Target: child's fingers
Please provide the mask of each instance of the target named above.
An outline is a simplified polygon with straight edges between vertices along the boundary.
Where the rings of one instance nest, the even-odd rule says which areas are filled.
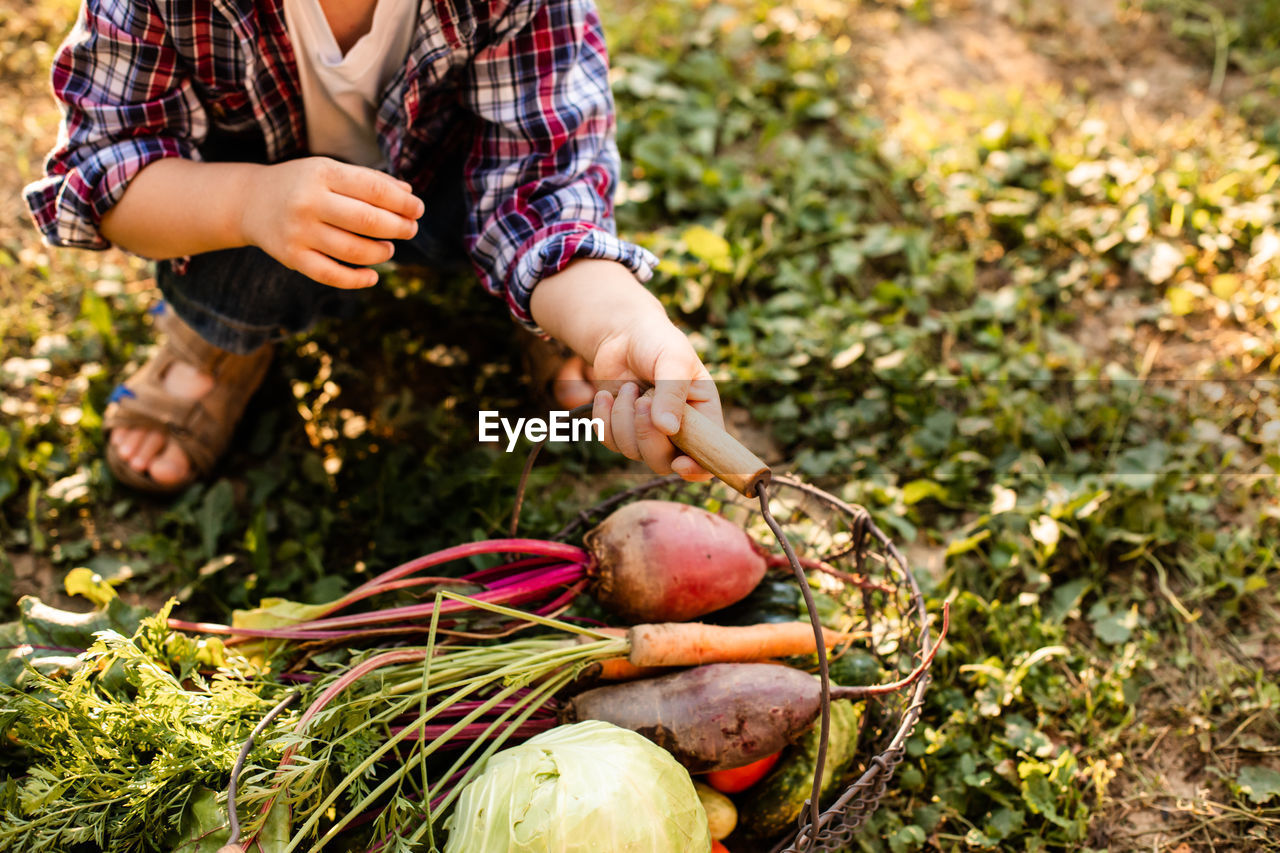
[[[635,432],[636,443],[641,458],[655,474],[664,475],[672,471],[671,462],[679,453],[666,436],[655,428],[651,420],[652,402],[648,396],[638,398],[636,405]]]
[[[603,435],[602,442],[607,449],[614,452],[619,452],[617,445],[613,440],[612,433],[611,413],[614,400],[613,394],[606,390],[600,390],[595,396],[593,403],[592,417],[600,419],[605,425]]]
[[[668,348],[661,352],[654,367],[653,421],[657,428],[667,435],[674,435],[679,429],[686,401],[718,424],[723,425],[718,396],[706,370],[691,348]]]
[[[336,193],[329,193],[324,200],[324,208],[320,213],[321,221],[345,231],[370,238],[388,240],[408,240],[418,232],[417,221],[352,197]]]
[[[377,272],[367,267],[349,267],[339,263],[328,256],[316,250],[304,250],[298,258],[294,269],[321,284],[342,289],[357,289],[370,287],[378,283]]]
[[[636,439],[635,424],[635,411],[638,389],[636,384],[627,382],[619,391],[612,405],[610,423],[612,435],[617,451],[628,458],[639,461],[641,457]]]
[[[712,475],[690,457],[685,455],[678,455],[671,462],[671,469],[685,480],[691,482],[706,482],[712,479]]]
[[[336,162],[329,174],[329,187],[335,191],[415,221],[422,216],[425,209],[423,202],[412,193],[407,184],[375,169]]]
[[[370,266],[389,261],[394,254],[394,247],[392,243],[382,240],[374,240],[328,225],[321,225],[315,231],[311,247],[341,262],[361,266]]]

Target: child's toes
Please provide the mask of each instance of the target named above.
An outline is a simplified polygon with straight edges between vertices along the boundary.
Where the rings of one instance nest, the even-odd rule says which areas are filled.
[[[151,462],[149,472],[152,479],[162,485],[170,485],[182,482],[190,476],[191,471],[189,459],[176,442],[168,442],[161,451]]]
[[[142,471],[147,469],[153,460],[166,444],[166,435],[162,432],[153,430],[144,432],[140,441],[129,458],[130,463],[135,470]]]
[[[126,459],[130,459],[136,449],[144,434],[140,429],[122,427],[111,430],[110,441],[120,457]]]

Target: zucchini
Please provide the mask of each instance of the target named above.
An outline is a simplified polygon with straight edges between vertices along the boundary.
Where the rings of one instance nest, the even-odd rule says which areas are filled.
[[[739,826],[744,833],[759,839],[773,838],[795,825],[811,792],[820,736],[820,723],[815,723],[796,745],[790,748],[768,776],[743,794],[738,800]],[[855,703],[849,700],[836,700],[831,703],[831,728],[822,783],[822,799],[833,793],[856,757],[860,726],[864,712],[864,703]]]

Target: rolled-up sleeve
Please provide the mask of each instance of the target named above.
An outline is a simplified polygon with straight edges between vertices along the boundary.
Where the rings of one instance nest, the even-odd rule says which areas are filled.
[[[532,291],[541,279],[561,270],[577,257],[616,260],[644,282],[651,277],[657,260],[649,251],[616,237],[612,200],[618,169],[613,102],[608,80],[608,57],[599,17],[591,0],[543,0],[526,24],[511,36],[496,39],[473,56],[462,91],[468,108],[482,120],[465,171],[469,205],[467,245],[478,273],[487,290],[505,297],[515,319],[536,330],[528,308]]]
[[[54,93],[64,113],[56,146],[47,159],[44,177],[25,187],[24,198],[43,237],[50,245],[102,249],[111,245],[98,230],[103,215],[120,200],[129,182],[147,164],[166,157],[197,158],[196,142],[206,131],[206,117],[192,86],[181,73],[168,33],[149,3],[125,0],[87,0],[74,27],[57,52],[51,73]]]

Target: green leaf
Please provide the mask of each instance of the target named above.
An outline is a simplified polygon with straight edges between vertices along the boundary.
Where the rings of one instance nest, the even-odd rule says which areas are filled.
[[[1003,840],[1022,828],[1025,823],[1025,815],[1024,811],[1005,808],[1000,808],[993,813],[985,828],[987,833],[998,840]]]
[[[93,291],[87,289],[83,292],[80,309],[81,316],[86,319],[97,334],[105,341],[114,347],[117,343],[117,335],[112,318],[112,311],[106,300]]]
[[[960,555],[975,549],[984,541],[990,538],[992,534],[990,529],[984,529],[972,535],[949,543],[946,548],[945,557],[949,558]]]
[[[196,521],[200,531],[202,543],[202,551],[205,560],[211,560],[216,554],[218,541],[223,532],[229,528],[234,518],[234,494],[230,480],[222,479],[208,490],[195,514]]]
[[[332,604],[307,604],[290,601],[282,598],[263,598],[258,607],[250,610],[234,610],[231,625],[236,628],[249,629],[270,629],[286,627],[302,622],[320,618],[332,608]]]
[[[858,341],[833,356],[831,362],[831,366],[835,369],[839,370],[849,366],[859,359],[865,353],[866,347],[862,342]]]
[[[690,254],[706,263],[717,272],[731,272],[733,268],[732,264],[730,244],[720,235],[701,225],[695,225],[683,231],[682,238]]]
[[[903,501],[909,506],[914,505],[927,498],[933,498],[941,500],[947,498],[947,489],[941,484],[933,480],[921,479],[907,483],[902,490]]]
[[[1275,770],[1267,767],[1254,765],[1241,768],[1236,781],[1241,793],[1247,796],[1250,801],[1256,804],[1262,804],[1280,795],[1280,771]]]
[[[914,825],[909,825],[901,828],[889,838],[889,846],[892,853],[910,853],[919,849],[926,842],[926,834],[921,827]]]
[[[182,815],[179,827],[165,841],[170,853],[217,853],[229,840],[229,822],[225,803],[219,803],[219,794],[207,788],[199,787]],[[277,807],[270,811],[254,846],[250,849],[250,853],[280,853],[287,848],[290,834],[287,822],[287,809]]]
[[[19,602],[20,617],[17,621],[0,626],[0,685],[15,686],[22,684],[27,665],[33,666],[44,673],[75,671],[83,663],[76,655],[93,645],[96,632],[111,630],[130,637],[149,613],[145,608],[129,606],[117,598],[112,598],[104,606],[86,613],[67,612],[50,606],[33,596],[24,596]]]
[[[1073,824],[1059,813],[1057,794],[1046,770],[1049,766],[1038,762],[1023,762],[1018,765],[1023,800],[1033,813],[1039,814],[1055,824],[1064,828],[1071,828]]]
[[[1126,611],[1113,613],[1105,604],[1100,603],[1091,610],[1090,615],[1095,635],[1101,641],[1110,645],[1119,645],[1125,643],[1131,638],[1133,631],[1138,625],[1138,614],[1136,604]]]
[[[1221,300],[1228,300],[1239,290],[1241,282],[1238,275],[1230,273],[1217,274],[1211,281],[1210,287],[1214,295]]]
[[[64,586],[66,593],[70,596],[81,596],[87,598],[96,606],[104,606],[117,596],[112,584],[89,568],[81,567],[69,572],[64,580]]]
[[[1084,578],[1076,578],[1054,588],[1050,605],[1044,615],[1051,623],[1060,624],[1071,611],[1075,609],[1091,587],[1091,582]]]
[[[1168,287],[1166,295],[1170,305],[1170,312],[1176,316],[1184,316],[1191,313],[1195,308],[1196,297],[1192,292],[1180,287]]]

